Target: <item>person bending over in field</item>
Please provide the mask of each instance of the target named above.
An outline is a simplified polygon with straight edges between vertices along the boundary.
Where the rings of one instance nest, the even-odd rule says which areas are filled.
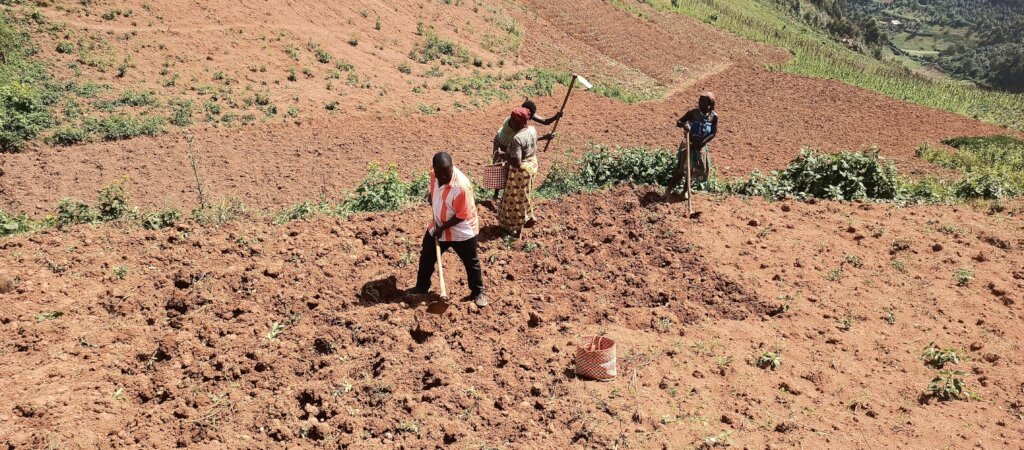
[[[718,129],[718,115],[715,109],[715,95],[711,92],[706,92],[700,95],[697,108],[690,110],[677,121],[677,127],[683,128],[690,143],[690,155],[691,179],[693,184],[704,184],[708,179],[711,172],[711,161],[709,143],[716,137]],[[678,166],[668,185],[665,195],[671,195],[686,174],[685,146],[677,154]]]
[[[431,280],[437,261],[437,257],[434,245],[437,238],[442,254],[450,248],[454,250],[465,266],[472,300],[481,308],[488,305],[484,290],[483,277],[478,251],[479,222],[473,195],[473,188],[469,178],[453,165],[451,156],[445,152],[439,152],[433,156],[428,197],[432,210],[433,220],[423,238],[416,285],[405,293],[413,295],[424,294],[428,292],[431,286]]]
[[[503,123],[496,134],[493,141],[492,160],[491,164],[498,164],[507,161],[509,146],[517,132],[512,125],[512,116],[510,115]],[[537,115],[537,107],[534,102],[530,100],[526,100],[521,107],[530,111],[530,120],[545,125],[550,125],[563,116],[561,110],[549,118],[547,118]],[[495,202],[498,198],[500,190],[496,189],[493,196]]]

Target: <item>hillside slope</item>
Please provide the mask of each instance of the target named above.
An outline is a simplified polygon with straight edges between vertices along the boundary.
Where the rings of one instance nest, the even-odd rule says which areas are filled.
[[[227,1],[196,12],[173,7],[172,2],[149,2],[149,9],[131,6],[132,15],[124,17],[124,8],[57,3],[41,9],[47,23],[70,36],[97,34],[109,47],[114,62],[130,55],[133,66],[123,77],[81,66],[83,83],[100,76],[110,88],[78,103],[107,106],[128,91],[153,91],[155,106],[115,106],[115,114],[163,114],[167,98],[190,98],[194,108],[191,129],[210,193],[217,198],[236,196],[253,207],[273,208],[353,188],[369,163],[396,164],[407,176],[421,171],[427,158],[440,148],[455,153],[459,164],[478,171],[489,155],[491,136],[507,112],[536,81],[510,76],[532,66],[579,71],[621,96],[665,93],[662,100],[630,104],[581,91],[572,101],[554,154],[542,155],[545,167],[566,149],[579,149],[591,143],[675,148],[679,138],[674,119],[692,106],[699,91],[715,90],[722,116],[722,134],[713,149],[722,175],[744,175],[752,169],[771,169],[787,164],[803,145],[827,150],[856,149],[876,145],[910,172],[930,167],[914,157],[914,149],[924,143],[957,135],[999,134],[1004,131],[957,115],[903,103],[836,82],[769,72],[763,65],[785,61],[786,52],[756,44],[677,14],[648,11],[643,18],[598,0],[579,5],[555,2],[447,5],[427,2],[423,9],[396,3],[331,5],[319,15],[310,14],[312,3],[251,5]],[[3,154],[0,208],[40,215],[51,211],[62,197],[89,198],[102,186],[128,176],[134,201],[143,206],[192,208],[194,179],[187,163],[184,131],[127,140],[51,148],[43,144],[25,153]],[[409,56],[426,38],[428,28],[484,59],[483,67],[419,64]],[[59,55],[52,48],[65,38],[45,31],[33,35],[58,68],[82,55]],[[490,37],[513,30],[522,38],[517,66]],[[543,114],[558,108],[564,86],[537,97]],[[482,83],[480,89],[445,91],[442,86],[458,76]],[[342,59],[353,65],[338,80],[323,80]],[[370,81],[372,89],[346,85],[348,74]],[[332,63],[320,64],[312,47],[330,52]],[[180,75],[175,86],[160,86],[160,79]],[[298,67],[296,82],[287,81],[287,68]],[[101,15],[113,8],[123,13],[107,21]],[[358,33],[363,38],[355,47],[344,41]],[[254,123],[241,125],[246,115],[258,115]],[[335,97],[338,104],[328,111],[324,103]],[[311,79],[300,73],[304,65],[315,75]],[[407,63],[411,74],[403,74],[396,67]],[[298,61],[289,58],[288,47],[296,49]],[[426,76],[439,67],[442,77]],[[284,117],[295,106],[298,117]]]

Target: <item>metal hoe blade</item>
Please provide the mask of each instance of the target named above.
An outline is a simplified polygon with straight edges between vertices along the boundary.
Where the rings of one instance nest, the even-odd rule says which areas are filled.
[[[586,89],[589,90],[593,89],[593,85],[585,78],[583,76],[577,75],[576,76],[577,81]]]

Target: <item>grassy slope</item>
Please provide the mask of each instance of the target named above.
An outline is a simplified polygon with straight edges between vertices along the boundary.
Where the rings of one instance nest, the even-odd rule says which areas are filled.
[[[687,15],[756,41],[787,48],[795,56],[791,62],[772,68],[783,72],[838,80],[897,99],[949,111],[988,122],[1024,130],[1024,95],[1002,93],[985,91],[970,85],[950,81],[925,79],[897,63],[879,61],[847,49],[820,32],[793,20],[780,10],[759,0],[644,0],[655,8]]]

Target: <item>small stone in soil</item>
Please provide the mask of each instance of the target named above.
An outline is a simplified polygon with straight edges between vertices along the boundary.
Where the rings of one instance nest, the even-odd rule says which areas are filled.
[[[14,291],[14,283],[13,279],[5,275],[0,274],[0,294],[4,294],[9,293]]]

